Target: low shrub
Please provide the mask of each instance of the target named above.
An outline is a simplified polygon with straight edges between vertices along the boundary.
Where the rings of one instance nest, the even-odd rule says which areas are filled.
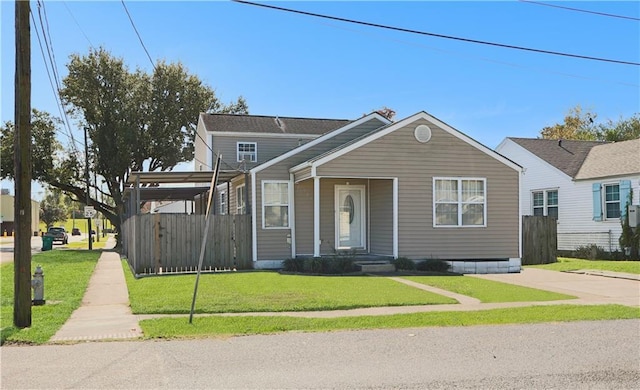
[[[420,271],[441,272],[448,272],[450,268],[450,264],[443,260],[437,259],[428,259],[418,263],[415,268]]]
[[[399,258],[393,260],[392,263],[395,267],[396,270],[416,270],[416,265],[414,261],[406,257],[397,257]]]
[[[290,258],[283,261],[283,271],[290,272],[302,272],[304,271],[305,263],[304,259],[300,258]]]
[[[575,258],[591,260],[602,259],[608,259],[609,257],[608,253],[604,249],[600,247],[595,244],[586,245],[577,247],[573,252],[573,257]]]
[[[359,271],[358,267],[354,263],[353,258],[349,256],[331,256],[308,258],[293,258],[284,260],[282,271],[287,272],[291,272],[315,274],[344,274]]]

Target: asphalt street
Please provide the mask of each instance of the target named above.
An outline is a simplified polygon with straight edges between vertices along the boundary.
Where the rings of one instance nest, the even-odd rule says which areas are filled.
[[[1,389],[241,389],[328,389],[378,389],[503,388],[640,389],[640,320],[622,320],[521,325],[485,326],[307,333],[293,332],[284,334],[181,341],[138,341],[89,343],[27,347],[7,346],[1,348]]]

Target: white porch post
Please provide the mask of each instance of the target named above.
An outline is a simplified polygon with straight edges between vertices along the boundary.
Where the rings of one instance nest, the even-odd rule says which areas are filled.
[[[314,177],[314,196],[313,200],[314,204],[314,257],[320,257],[320,177]]]
[[[392,210],[393,216],[392,215],[393,220],[392,224],[393,226],[393,257],[397,259],[399,254],[398,251],[398,178],[394,178],[392,186],[393,188],[393,193],[392,197],[393,197],[392,203],[393,212]]]
[[[290,174],[290,179],[289,202],[289,207],[290,229],[291,251],[291,258],[296,258],[296,238],[295,209],[295,185],[294,174]]]

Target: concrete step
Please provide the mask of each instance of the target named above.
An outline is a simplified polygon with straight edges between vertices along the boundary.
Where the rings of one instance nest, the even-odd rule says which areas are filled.
[[[388,263],[360,263],[361,268],[362,272],[367,273],[378,273],[395,272],[395,265]]]

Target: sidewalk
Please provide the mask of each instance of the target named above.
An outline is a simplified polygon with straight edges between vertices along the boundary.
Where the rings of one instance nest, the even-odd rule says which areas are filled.
[[[104,251],[100,257],[91,278],[80,307],[74,311],[62,328],[51,338],[51,342],[70,341],[97,340],[127,339],[142,337],[142,332],[138,324],[138,319],[132,313],[129,306],[128,290],[126,284],[119,253]],[[115,245],[115,239],[110,237],[111,242],[106,244],[109,249]]]
[[[576,299],[556,301],[531,302],[480,303],[477,299],[419,284],[401,278],[391,277],[395,281],[454,298],[461,303],[457,304],[366,308],[345,310],[301,312],[201,314],[197,316],[217,315],[222,316],[281,316],[327,318],[372,315],[385,315],[424,312],[447,311],[474,311],[501,308],[548,305],[571,304],[593,305],[600,304],[620,304],[640,308],[640,282],[614,273],[599,274],[569,273],[527,268],[520,273],[476,275],[470,276],[567,294],[578,297]],[[138,321],[146,319],[165,317],[189,317],[185,314],[175,315],[134,315],[130,310],[126,283],[120,257],[116,252],[103,252],[92,276],[81,305],[50,341],[55,342],[70,341],[111,340],[139,338],[143,336]]]

